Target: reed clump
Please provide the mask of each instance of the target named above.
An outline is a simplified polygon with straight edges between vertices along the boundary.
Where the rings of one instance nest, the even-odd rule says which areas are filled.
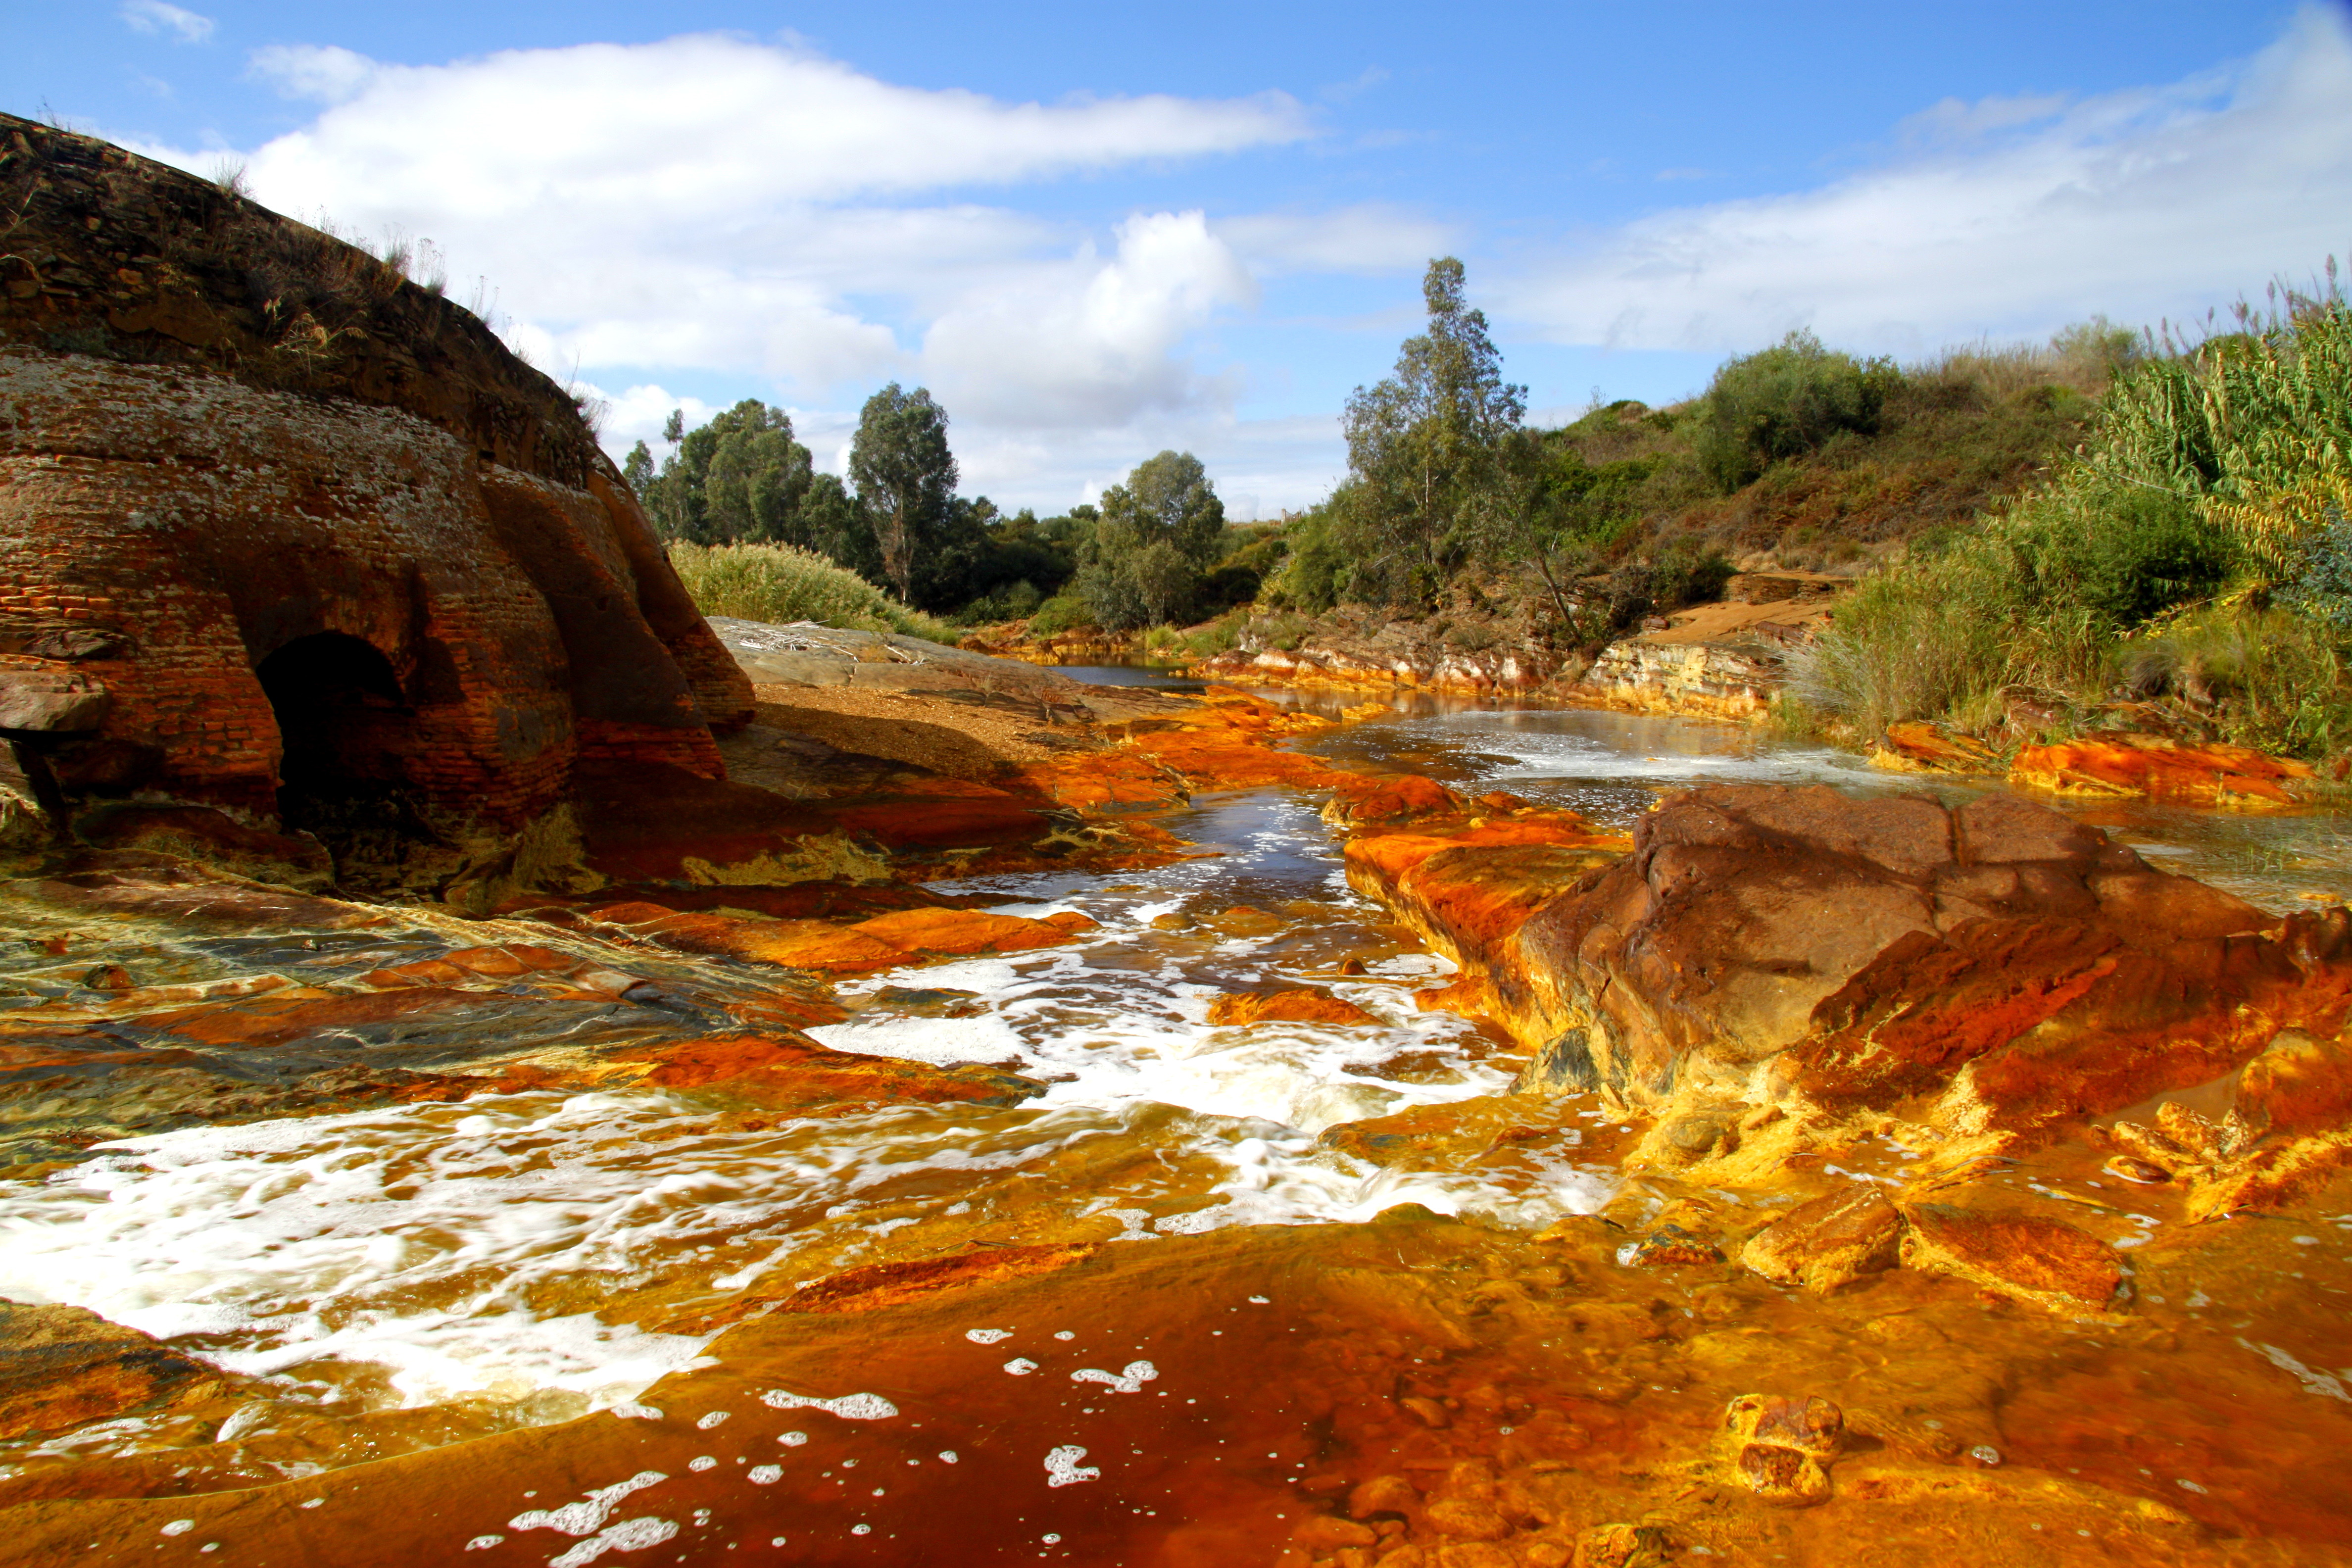
[[[696,605],[705,614],[783,625],[801,621],[883,634],[897,633],[952,644],[959,634],[946,623],[911,608],[825,556],[788,544],[768,543],[707,546],[675,541],[667,546],[671,563]]]

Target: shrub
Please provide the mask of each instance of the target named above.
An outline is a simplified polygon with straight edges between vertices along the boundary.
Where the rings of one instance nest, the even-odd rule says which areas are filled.
[[[1748,483],[1773,462],[1816,451],[1840,432],[1875,433],[1887,393],[1901,378],[1888,361],[1862,363],[1844,353],[1829,351],[1810,332],[1798,331],[1756,354],[1734,358],[1719,368],[1705,398],[1696,439],[1696,454],[1702,469],[1727,494]]]
[[[1060,595],[1045,601],[1029,618],[1029,632],[1032,637],[1049,637],[1096,625],[1087,601],[1075,595]]]
[[[894,632],[952,643],[955,632],[947,624],[911,609],[853,573],[812,552],[783,544],[700,545],[675,541],[668,547],[671,563],[696,605],[705,614],[780,624],[801,621],[880,633]]]
[[[2222,605],[2185,616],[2128,649],[2125,662],[2139,664],[2140,683],[2168,688],[2211,716],[2223,740],[2264,751],[2309,756],[2339,752],[2352,746],[2352,691],[2347,691],[2344,653],[2336,634],[2324,623],[2284,610]]]

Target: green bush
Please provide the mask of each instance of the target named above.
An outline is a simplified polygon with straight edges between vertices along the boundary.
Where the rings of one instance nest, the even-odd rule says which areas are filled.
[[[1856,362],[1851,355],[1826,350],[1811,333],[1797,331],[1771,348],[1731,360],[1719,368],[1703,401],[1694,449],[1702,470],[1727,494],[1753,480],[1771,463],[1817,451],[1841,432],[1874,434],[1888,392],[1900,382],[1900,374],[1888,361]]]
[[[2352,749],[2352,691],[2347,691],[2344,650],[2336,633],[2324,623],[2282,608],[2260,610],[2221,605],[2185,616],[2128,649],[2130,661],[2140,665],[2136,684],[2170,691],[2208,714],[2224,741],[2275,753],[2318,756]]]
[[[1287,560],[1264,596],[1270,603],[1318,614],[1333,608],[1346,594],[1353,566],[1342,544],[1334,537],[1330,509],[1341,501],[1336,495],[1331,504],[1315,510],[1289,526]]]
[[[910,609],[859,576],[811,552],[782,544],[701,545],[674,541],[667,546],[671,563],[696,605],[704,614],[779,624],[807,621],[820,625],[882,633],[894,632],[952,643],[955,631],[941,621]]]
[[[1048,637],[1095,626],[1095,621],[1087,601],[1074,594],[1057,595],[1044,602],[1029,618],[1028,628],[1032,637]]]

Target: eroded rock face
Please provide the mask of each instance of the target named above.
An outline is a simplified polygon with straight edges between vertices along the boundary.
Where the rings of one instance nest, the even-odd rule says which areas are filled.
[[[0,201],[18,214],[0,316],[0,702],[26,774],[54,813],[134,794],[226,808],[256,825],[400,832],[458,822],[516,830],[567,798],[575,763],[663,764],[710,778],[722,773],[711,731],[750,718],[751,685],[686,596],[643,515],[567,396],[507,352],[478,321],[355,250],[193,177],[73,134],[0,116]]]
[[[2341,942],[2308,916],[2270,933],[2271,918],[2221,891],[2157,871],[2095,830],[2017,797],[1987,796],[1951,810],[1924,798],[1854,800],[1825,787],[1727,786],[1678,795],[1640,824],[1631,855],[1540,907],[1494,953],[1492,985],[1522,1036],[1547,1040],[1535,1076],[1653,1100],[1713,1084],[1735,1098],[1770,1098],[1791,1088],[1823,1104],[1889,1106],[1925,1099],[1954,1131],[1985,1131],[2116,1109],[2160,1090],[2211,1079],[2258,1053],[2283,1025],[2342,1010]]]

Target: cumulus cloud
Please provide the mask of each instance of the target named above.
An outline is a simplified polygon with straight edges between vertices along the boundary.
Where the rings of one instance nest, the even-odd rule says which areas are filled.
[[[119,12],[123,21],[135,31],[151,35],[167,35],[183,43],[200,43],[210,37],[215,27],[215,19],[159,0],[126,0]]]
[[[1233,384],[1194,366],[1185,342],[1220,310],[1255,297],[1246,266],[1199,213],[1138,213],[1110,234],[976,198],[979,191],[1296,142],[1316,129],[1303,107],[1278,92],[1222,100],[1154,95],[1027,103],[893,85],[797,47],[706,34],[651,43],[508,51],[436,67],[390,65],[337,47],[278,46],[254,53],[249,73],[288,97],[321,105],[312,122],[246,154],[256,196],[292,215],[329,216],[344,232],[430,236],[446,256],[459,294],[477,275],[494,281],[514,340],[539,362],[593,376],[601,367],[745,376],[803,395],[891,377],[929,383],[961,416],[1028,429],[1122,424],[1152,410],[1217,405]],[[635,428],[635,390],[616,399],[615,428]],[[202,158],[155,149],[191,168]]]
[[[2017,98],[1937,104],[1899,127],[1893,161],[1814,192],[1666,210],[1521,268],[1496,291],[1504,311],[1555,342],[1626,348],[1746,350],[1802,325],[1834,342],[1902,353],[1978,334],[2041,334],[2095,308],[2124,321],[2192,315],[2284,269],[2300,275],[2352,238],[2352,29],[2335,8],[2304,11],[2285,38],[2239,69],[2156,89],[2081,99]]]
[[[1104,258],[1086,246],[1068,263],[971,292],[933,321],[923,342],[923,365],[948,405],[1007,426],[1129,425],[1145,410],[1185,408],[1222,391],[1177,353],[1184,339],[1220,306],[1252,301],[1255,284],[1227,246],[1212,233],[1201,211],[1136,216],[1118,226],[1115,254]]]
[[[270,84],[284,97],[329,104],[339,104],[357,96],[377,74],[377,64],[364,56],[337,46],[268,46],[253,52],[248,62],[248,75]]]

